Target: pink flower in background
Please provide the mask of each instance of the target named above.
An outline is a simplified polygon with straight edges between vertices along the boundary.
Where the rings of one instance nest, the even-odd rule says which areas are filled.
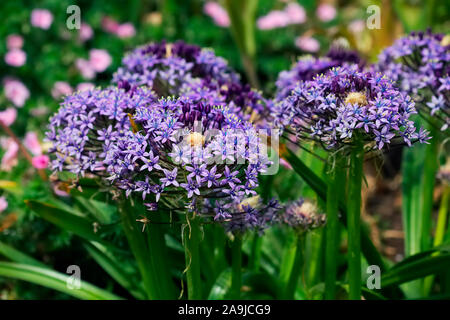
[[[3,196],[1,196],[0,199],[0,213],[7,209],[8,205],[8,203],[5,197]]]
[[[48,156],[46,155],[40,155],[32,158],[32,164],[34,168],[39,169],[46,169],[48,166],[50,160]]]
[[[53,21],[53,16],[51,12],[45,9],[34,9],[31,14],[31,24],[35,27],[37,27],[45,30],[49,29]]]
[[[66,82],[62,81],[57,81],[53,86],[51,93],[54,98],[57,99],[63,96],[70,95],[73,91],[72,87]]]
[[[16,67],[19,67],[24,65],[26,61],[26,53],[20,49],[13,49],[9,51],[8,51],[5,56],[5,61],[8,65]]]
[[[104,31],[111,33],[116,34],[119,27],[119,23],[113,19],[107,16],[103,18],[101,24]]]
[[[297,3],[290,3],[285,7],[284,11],[289,18],[289,22],[292,24],[300,24],[305,22],[306,20],[306,13],[303,7],[301,6]]]
[[[25,103],[28,98],[29,98],[29,91],[22,82],[12,79],[7,79],[4,83],[4,89],[6,98],[10,100],[15,105],[18,107],[22,107]]]
[[[86,91],[91,90],[95,88],[95,85],[93,83],[87,82],[82,82],[84,83],[79,83],[77,86],[77,91]]]
[[[37,135],[36,132],[29,131],[31,132],[27,132],[23,142],[24,146],[35,156],[43,154],[42,153],[42,148]]]
[[[39,106],[39,107],[31,109],[30,112],[31,115],[37,117],[44,116],[42,115],[47,115],[49,112],[49,108],[48,108],[45,106]]]
[[[4,125],[8,126],[12,125],[15,121],[17,116],[17,110],[14,108],[8,108],[5,110],[0,112],[0,121],[3,122]]]
[[[290,22],[290,19],[287,13],[283,11],[277,10],[275,10],[270,12],[265,16],[260,17],[257,21],[257,25],[260,30],[269,30],[273,29],[287,26]]]
[[[317,16],[321,21],[326,22],[333,20],[336,16],[336,9],[332,5],[324,3],[324,4],[319,5],[316,12]]]
[[[76,60],[76,65],[77,69],[78,69],[83,77],[84,78],[89,80],[94,78],[96,74],[95,70],[92,67],[89,61],[88,60],[79,58],[79,59]]]
[[[12,34],[8,36],[7,39],[6,44],[7,42],[7,48],[10,50],[17,49],[21,49],[23,46],[24,41],[22,37],[20,35],[14,34]]]
[[[89,53],[89,62],[93,70],[97,72],[101,72],[105,71],[112,61],[112,59],[108,52],[106,50],[98,49],[91,49]]]
[[[290,163],[285,160],[284,158],[280,158],[279,163],[284,167],[289,170],[293,170],[293,168]]]
[[[17,158],[19,147],[17,143],[11,138],[7,138],[7,139],[2,141],[2,147],[6,149],[6,151],[2,158],[1,163],[1,170],[7,171],[11,171],[11,170],[17,163]]]
[[[205,14],[211,17],[216,25],[223,27],[229,27],[230,25],[230,20],[227,11],[219,4],[215,2],[206,2],[203,9]]]
[[[317,52],[320,48],[320,43],[315,39],[311,37],[307,36],[300,36],[295,39],[295,45],[299,48],[304,51],[311,52]]]
[[[349,31],[350,31],[357,34],[357,33],[361,33],[364,29],[366,25],[364,20],[354,20],[356,21],[352,21],[348,26]]]
[[[92,38],[93,36],[93,30],[91,26],[89,24],[85,23],[81,23],[81,24],[79,32],[79,36],[81,40],[82,41],[86,41]]]
[[[126,38],[130,38],[136,35],[136,31],[132,23],[125,23],[120,25],[119,26],[116,32],[116,33],[118,37],[123,39]]]

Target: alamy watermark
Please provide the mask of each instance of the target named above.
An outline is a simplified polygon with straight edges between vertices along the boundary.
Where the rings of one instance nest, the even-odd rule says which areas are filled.
[[[67,7],[66,12],[66,13],[70,15],[66,20],[66,25],[69,30],[79,30],[81,27],[81,10],[79,6],[75,5],[71,5]]]
[[[367,278],[366,283],[367,288],[371,290],[376,289],[378,290],[381,289],[381,270],[379,266],[377,265],[371,265],[367,267],[367,274],[371,275]]]
[[[69,265],[67,268],[66,273],[70,275],[67,279],[66,281],[66,285],[68,289],[73,290],[77,290],[81,288],[81,268],[77,265]]]

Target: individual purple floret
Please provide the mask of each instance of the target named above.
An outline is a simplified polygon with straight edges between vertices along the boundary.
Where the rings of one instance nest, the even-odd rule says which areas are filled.
[[[392,46],[385,49],[379,56],[379,61],[375,69],[385,74],[398,83],[399,88],[409,94],[416,101],[416,105],[419,113],[429,121],[440,126],[442,130],[447,130],[450,123],[450,43],[448,38],[441,34],[434,34],[429,31],[425,32],[413,32],[407,36],[396,41]]]
[[[324,75],[317,76],[311,81],[300,82],[289,97],[276,104],[272,109],[272,116],[275,125],[281,128],[285,127],[285,134],[294,136],[298,139],[306,139],[316,141],[326,149],[336,150],[348,145],[354,144],[355,139],[364,143],[367,149],[381,149],[387,145],[402,141],[408,145],[415,141],[425,142],[428,138],[424,129],[417,132],[413,122],[409,118],[411,114],[416,113],[414,103],[408,95],[397,90],[389,79],[380,73],[366,72],[360,71],[357,65],[333,68]]]
[[[285,206],[285,208],[280,215],[280,219],[281,223],[285,224],[292,228],[298,232],[303,233],[316,228],[323,226],[326,222],[326,217],[324,214],[320,214],[318,209],[315,203],[308,199],[301,198],[298,200],[290,203]]]
[[[312,56],[302,56],[290,70],[280,72],[276,84],[277,89],[276,98],[279,101],[288,97],[298,84],[300,81],[312,81],[315,76],[325,73],[333,67],[344,66],[351,64],[357,64],[362,66],[364,63],[356,51],[344,49],[341,45],[332,45],[329,51],[325,57],[316,58]]]

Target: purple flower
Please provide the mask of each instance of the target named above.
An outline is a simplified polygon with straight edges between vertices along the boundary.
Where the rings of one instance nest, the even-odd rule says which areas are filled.
[[[177,178],[177,174],[178,168],[175,167],[172,171],[165,169],[163,169],[163,171],[165,175],[165,177],[160,179],[161,182],[163,183],[164,187],[168,186],[172,184],[173,186],[178,187],[179,185],[179,184],[176,179]]]
[[[221,200],[217,200],[213,203],[205,201],[201,214],[205,216],[211,215],[210,211],[214,217],[214,220],[223,224],[226,230],[235,233],[243,233],[249,230],[256,230],[260,232],[269,227],[275,222],[277,221],[277,214],[282,208],[275,199],[270,200],[268,204],[264,204],[258,196],[245,198],[240,197],[230,201],[230,199]]]
[[[276,99],[279,101],[288,97],[300,81],[310,81],[316,76],[325,73],[333,67],[344,66],[351,64],[359,64],[360,66],[365,65],[363,61],[355,51],[344,49],[340,44],[333,44],[326,56],[322,58],[316,58],[309,56],[302,57],[297,62],[289,71],[281,71],[275,84],[277,88]]]
[[[184,188],[188,193],[187,192],[187,197],[190,198],[194,195],[194,192],[196,195],[200,195],[200,192],[198,188],[199,187],[197,183],[190,178],[192,177],[188,177],[187,179],[187,183],[181,183],[180,186]]]
[[[364,142],[367,149],[383,149],[386,145],[402,141],[409,145],[414,141],[420,141],[413,122],[408,120],[410,116],[415,113],[414,103],[406,94],[399,91],[388,78],[378,73],[361,71],[356,65],[333,68],[326,73],[316,77],[311,81],[300,81],[289,97],[277,103],[276,107],[271,110],[275,125],[285,129],[285,135],[295,135],[293,139],[312,139],[323,145],[327,149],[338,150],[345,146],[352,145],[356,139]],[[424,136],[425,131],[421,131]]]
[[[450,108],[450,82],[449,78],[450,68],[450,48],[442,34],[434,34],[429,31],[425,32],[413,32],[407,36],[397,40],[392,46],[385,49],[379,56],[379,60],[378,64],[374,66],[375,70],[382,72],[394,80],[398,85],[402,91],[410,95],[414,98],[417,107],[421,116],[426,118],[431,124],[440,126],[442,131],[446,130],[450,122],[449,114]]]
[[[302,233],[306,232],[313,229],[323,226],[326,222],[326,216],[323,214],[319,214],[318,209],[315,203],[308,199],[301,198],[298,200],[290,203],[286,205],[281,215],[280,221],[290,227],[294,228],[297,232]]]
[[[217,166],[215,165],[208,171],[209,170],[204,170],[202,174],[204,178],[203,179],[203,183],[207,182],[207,187],[210,188],[214,185],[214,186],[218,186],[219,184],[218,180],[217,179],[221,177],[221,174],[217,173]]]

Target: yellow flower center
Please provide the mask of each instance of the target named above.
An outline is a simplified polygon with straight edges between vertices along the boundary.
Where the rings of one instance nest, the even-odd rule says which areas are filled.
[[[243,206],[249,206],[253,208],[254,208],[258,205],[260,201],[260,197],[258,195],[256,196],[250,197],[245,199],[237,205],[239,210],[243,210]]]
[[[361,106],[367,105],[367,99],[364,93],[360,92],[350,92],[347,96],[345,100],[345,103],[348,104],[357,104]]]
[[[450,35],[446,35],[446,37],[445,35],[441,42],[441,45],[445,47],[446,46],[450,45]]]
[[[187,142],[193,147],[201,146],[203,145],[205,141],[205,137],[201,134],[197,132],[192,132],[194,133],[190,133],[187,137]]]

